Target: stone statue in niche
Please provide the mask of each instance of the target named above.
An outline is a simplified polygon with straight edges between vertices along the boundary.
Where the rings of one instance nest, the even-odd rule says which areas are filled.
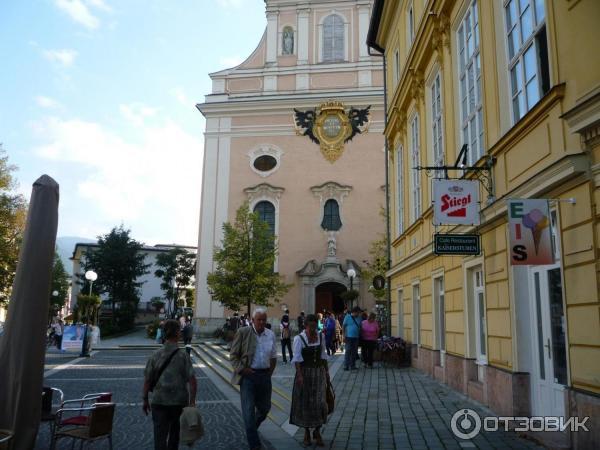
[[[294,48],[294,38],[293,31],[290,27],[286,27],[283,32],[282,41],[282,50],[283,48],[282,55],[292,55]]]
[[[336,240],[334,236],[330,235],[328,239],[328,256],[331,257],[335,257],[337,249],[336,248]]]

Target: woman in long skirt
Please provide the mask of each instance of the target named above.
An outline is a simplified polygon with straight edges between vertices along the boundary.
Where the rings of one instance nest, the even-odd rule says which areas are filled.
[[[295,365],[296,369],[292,398],[290,423],[305,429],[303,442],[305,446],[311,445],[311,438],[310,429],[314,428],[312,437],[315,441],[316,445],[322,447],[324,445],[319,428],[327,422],[328,409],[326,399],[326,392],[327,386],[330,381],[327,363],[328,357],[326,353],[325,340],[317,330],[317,317],[310,313],[306,318],[305,331],[295,337],[293,346],[294,354],[292,361]]]

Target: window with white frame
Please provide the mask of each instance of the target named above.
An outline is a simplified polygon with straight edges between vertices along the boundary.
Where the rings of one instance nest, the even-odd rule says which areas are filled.
[[[435,329],[435,339],[436,337],[435,348],[445,352],[445,334],[446,330],[445,323],[445,303],[444,280],[444,276],[442,275],[433,279],[434,297],[434,307]]]
[[[481,266],[472,271],[473,281],[473,291],[475,311],[475,336],[477,360],[482,363],[487,363],[487,336],[486,313],[483,271]]]
[[[481,78],[480,47],[477,0],[473,0],[460,24],[457,34],[458,62],[459,76],[462,144],[468,144],[468,164],[472,165],[483,156],[483,114],[482,101]]]
[[[412,194],[411,216],[412,222],[416,221],[421,215],[421,191],[420,172],[414,168],[420,165],[420,153],[419,130],[419,120],[418,115],[415,115],[411,122],[411,130],[410,134],[411,138],[410,146],[411,154],[411,186]]]
[[[408,39],[409,49],[414,39],[414,10],[412,1],[411,0],[407,13],[407,27]]]
[[[415,284],[412,286],[413,290],[413,296],[412,300],[413,304],[412,316],[413,320],[413,328],[412,332],[413,344],[420,345],[420,316],[421,312],[420,301],[420,284]]]
[[[399,145],[396,151],[396,176],[397,186],[396,190],[397,216],[397,234],[401,235],[404,231],[404,181],[403,146]]]
[[[441,80],[441,74],[438,72],[435,77],[431,86],[431,117],[433,152],[433,162],[435,166],[439,166],[444,165],[443,127],[442,116]],[[441,177],[444,173],[440,173],[436,175]]]
[[[544,0],[507,0],[505,4],[506,31],[508,56],[508,67],[512,101],[513,121],[516,122],[537,103],[543,94],[549,90],[549,69],[545,19]]]
[[[345,26],[343,17],[337,14],[331,14],[324,19],[323,24],[322,57],[322,62],[330,62],[343,61],[345,58],[345,41],[344,43]]]

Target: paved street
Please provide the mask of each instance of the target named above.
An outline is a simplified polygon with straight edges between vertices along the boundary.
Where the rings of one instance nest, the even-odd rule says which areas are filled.
[[[57,387],[64,391],[66,399],[78,398],[87,393],[109,391],[113,393],[113,401],[117,403],[113,440],[115,449],[153,449],[152,420],[142,414],[141,393],[145,363],[152,349],[137,349],[135,350],[100,350],[88,359],[76,359],[76,363],[45,377],[45,385]],[[199,382],[197,400],[203,416],[206,434],[202,441],[192,448],[196,449],[247,449],[240,414],[236,408],[215,386],[207,377],[203,370],[196,364],[196,374]],[[53,369],[74,359],[77,355],[70,355],[51,353],[46,358],[46,369]],[[48,449],[50,440],[48,425],[41,424],[35,449]],[[70,449],[70,442],[64,439],[58,449]],[[108,448],[107,443],[98,443],[92,448]],[[274,449],[269,444],[268,449]]]

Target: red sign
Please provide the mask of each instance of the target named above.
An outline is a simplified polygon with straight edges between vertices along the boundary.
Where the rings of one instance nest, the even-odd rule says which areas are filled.
[[[434,216],[433,221],[434,225],[457,224],[467,224],[465,225],[479,224],[479,187],[477,181],[465,180],[434,180],[433,189]]]

